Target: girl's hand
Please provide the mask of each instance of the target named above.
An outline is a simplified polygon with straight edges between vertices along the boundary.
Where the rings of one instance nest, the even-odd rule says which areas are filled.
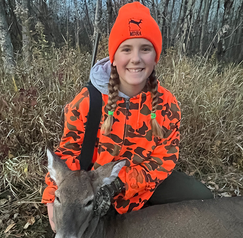
[[[56,233],[54,221],[53,212],[54,203],[47,203],[47,207],[49,220],[50,225],[53,231],[54,232]]]

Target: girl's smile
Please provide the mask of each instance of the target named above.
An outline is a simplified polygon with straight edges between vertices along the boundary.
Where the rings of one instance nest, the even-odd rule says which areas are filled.
[[[135,73],[140,72],[144,69],[142,68],[137,68],[139,69],[133,68],[135,69],[131,68],[133,69],[129,69],[128,68],[129,72]]]
[[[143,38],[135,38],[133,39],[129,39],[121,43],[117,50],[115,54],[114,59],[113,65],[116,66],[118,74],[119,74],[120,82],[119,90],[129,96],[132,97],[136,95],[141,92],[144,87],[146,83],[148,78],[152,72],[156,64],[155,60],[156,56],[156,53],[153,46],[151,42]]]

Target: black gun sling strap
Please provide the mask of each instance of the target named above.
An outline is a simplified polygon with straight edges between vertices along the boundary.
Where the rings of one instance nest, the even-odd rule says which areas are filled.
[[[90,103],[89,110],[85,132],[81,153],[78,157],[78,158],[80,162],[80,166],[82,170],[88,170],[91,168],[94,149],[97,137],[97,134],[99,126],[102,113],[102,97],[100,92],[93,86],[91,82],[89,82],[87,86],[85,87],[87,87],[89,91]]]

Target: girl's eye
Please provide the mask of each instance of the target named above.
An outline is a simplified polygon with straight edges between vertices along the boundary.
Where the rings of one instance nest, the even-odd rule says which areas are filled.
[[[123,48],[122,51],[125,52],[129,52],[131,50],[128,48]]]
[[[146,48],[141,49],[146,52],[151,50],[149,49],[151,48],[146,47]]]

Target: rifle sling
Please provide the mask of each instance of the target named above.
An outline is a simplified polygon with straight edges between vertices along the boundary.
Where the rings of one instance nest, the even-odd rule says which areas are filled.
[[[88,88],[89,92],[90,102],[89,111],[87,119],[87,122],[85,130],[84,138],[80,155],[78,157],[80,164],[81,169],[86,171],[91,169],[92,165],[92,161],[94,150],[95,145],[97,138],[97,134],[99,126],[102,113],[102,97],[100,92],[93,86],[91,82],[90,81],[86,87]]]

